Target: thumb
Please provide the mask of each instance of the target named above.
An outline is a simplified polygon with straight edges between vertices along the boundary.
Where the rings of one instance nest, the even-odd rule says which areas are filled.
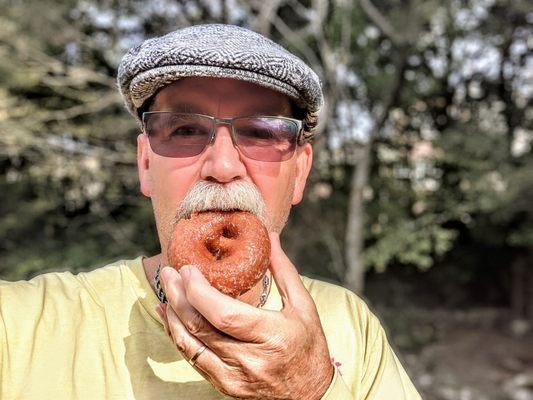
[[[303,284],[296,268],[286,255],[281,247],[279,233],[270,233],[269,235],[271,244],[270,269],[274,280],[282,298],[284,306],[288,303],[297,308],[302,308],[306,303],[307,298],[309,295]]]

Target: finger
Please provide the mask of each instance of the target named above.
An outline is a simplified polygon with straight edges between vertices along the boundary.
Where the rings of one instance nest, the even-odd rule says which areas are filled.
[[[169,327],[172,339],[178,350],[189,363],[191,359],[204,344],[192,335],[187,330],[175,312],[171,307],[166,307],[166,317],[169,323]],[[207,347],[196,360],[194,366],[205,377],[209,380],[214,380],[222,379],[225,375],[225,366],[221,359]]]
[[[168,290],[167,298],[169,307],[172,307],[177,316],[188,331],[194,336],[218,354],[225,356],[236,350],[234,347],[234,340],[230,338],[212,325],[209,321],[192,306],[187,299],[182,278],[176,270],[170,268],[169,270],[163,270],[162,273],[165,277],[166,286]]]
[[[280,319],[273,314],[277,314],[271,311],[258,309],[248,304],[232,298],[220,292],[216,289],[212,287],[200,271],[195,266],[185,266],[180,269],[180,274],[182,278],[187,299],[191,305],[209,321],[214,327],[232,337],[245,342],[263,342],[265,339],[265,333],[277,325],[276,322]]]
[[[238,389],[249,387],[249,382],[243,381],[243,372],[238,370],[242,362],[236,364],[234,359],[226,360],[218,356],[211,348],[207,347],[196,359],[193,367],[219,391],[234,398],[242,398],[234,395],[240,393]],[[172,308],[167,306],[167,317],[169,320],[173,339],[180,353],[191,363],[191,359],[195,356],[202,346],[201,342],[189,333]],[[253,392],[245,391],[243,393],[247,398],[252,398]],[[242,356],[237,349],[236,353]],[[228,365],[228,361],[234,362]]]
[[[281,247],[279,233],[270,233],[271,252],[270,259],[270,269],[274,280],[282,298],[284,308],[288,304],[297,309],[306,310],[310,305],[311,298],[307,290],[303,284],[300,276],[296,268],[286,255]]]
[[[174,268],[166,267],[160,272],[168,303],[176,313],[182,322],[192,335],[201,339],[200,335],[206,335],[216,330],[188,301],[185,292],[183,281],[181,275]]]

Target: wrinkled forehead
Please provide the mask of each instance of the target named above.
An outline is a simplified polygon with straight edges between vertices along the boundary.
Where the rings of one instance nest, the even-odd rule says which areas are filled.
[[[199,113],[213,113],[222,108],[239,110],[240,115],[292,115],[294,105],[289,97],[279,92],[248,82],[226,78],[196,77],[186,77],[173,82],[160,89],[152,98],[147,108],[151,110],[158,110]]]

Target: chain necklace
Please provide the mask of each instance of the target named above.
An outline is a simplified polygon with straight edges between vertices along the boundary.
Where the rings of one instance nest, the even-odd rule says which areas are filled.
[[[156,290],[156,294],[161,303],[168,303],[164,292],[162,289],[160,281],[160,276],[161,264],[159,264],[154,274],[154,286]],[[263,307],[267,300],[270,289],[270,279],[266,273],[263,277],[263,290],[259,298],[259,302],[257,306],[259,308]]]

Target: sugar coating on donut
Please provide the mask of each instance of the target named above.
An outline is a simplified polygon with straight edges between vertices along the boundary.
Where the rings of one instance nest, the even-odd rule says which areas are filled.
[[[192,214],[190,218],[179,220],[175,225],[172,233],[167,255],[170,265],[178,270],[185,265],[196,265],[213,287],[232,297],[237,297],[252,288],[261,278],[268,268],[270,252],[270,243],[267,230],[263,224],[251,213],[242,211],[208,211]]]

